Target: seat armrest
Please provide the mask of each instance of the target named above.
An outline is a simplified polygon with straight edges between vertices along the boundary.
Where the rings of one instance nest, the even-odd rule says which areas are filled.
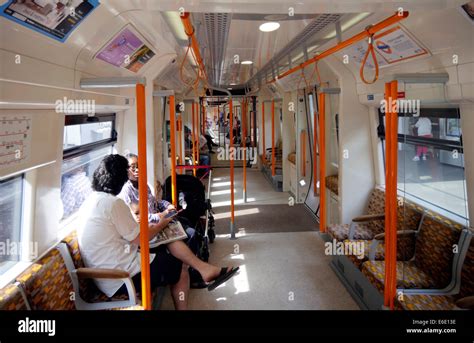
[[[130,278],[129,273],[125,271],[117,269],[95,268],[79,268],[75,270],[79,279],[95,278],[102,279],[119,279]]]
[[[474,296],[468,296],[457,300],[456,302],[456,306],[461,309],[474,310]]]
[[[356,217],[352,219],[352,222],[356,222],[356,223],[360,222],[364,222],[376,220],[381,220],[385,219],[385,214],[379,213],[381,214],[375,214],[363,215]]]
[[[397,236],[408,235],[412,234],[416,234],[416,231],[412,230],[401,230],[397,231]],[[385,237],[385,233],[381,233],[374,236],[374,240],[384,240]]]

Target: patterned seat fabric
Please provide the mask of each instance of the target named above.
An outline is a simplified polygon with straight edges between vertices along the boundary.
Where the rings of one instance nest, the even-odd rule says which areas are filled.
[[[338,175],[332,175],[326,177],[326,188],[335,194],[338,195]]]
[[[402,235],[397,237],[397,261],[407,261],[411,259],[414,255],[415,251],[415,235],[413,234],[411,235]],[[348,257],[353,263],[356,267],[360,269],[362,265],[362,263],[368,260],[370,256],[373,240],[357,240],[357,243],[363,244],[364,251],[364,255],[362,259],[361,259],[354,255],[349,255]],[[380,261],[385,259],[385,244],[383,241],[379,241],[375,248],[375,252],[374,261]],[[350,240],[346,240],[345,242],[350,242]]]
[[[417,268],[414,262],[409,262],[397,261],[397,288],[413,288],[424,289],[437,288],[436,285],[430,275]],[[367,261],[362,264],[362,272],[373,285],[382,293],[384,292],[385,261]]]
[[[28,310],[28,308],[25,300],[21,293],[21,292],[18,286],[14,284],[9,284],[0,290],[0,310]]]
[[[356,224],[354,239],[359,239],[368,240],[373,239],[373,236],[384,231],[384,220],[375,220],[367,222]],[[384,213],[384,191],[379,188],[375,188],[369,198],[367,214],[379,214]],[[327,228],[327,233],[333,238],[339,241],[342,241],[349,238],[349,234],[350,224],[330,224]]]
[[[96,302],[100,302],[120,300],[127,300],[129,295],[124,294],[110,298],[100,291],[92,279],[80,279],[79,282],[80,294],[83,299],[88,302],[92,303]],[[81,268],[85,267],[84,263],[81,256],[78,242],[77,233],[78,232],[74,231],[62,240],[67,246],[76,268]]]
[[[75,310],[73,286],[68,271],[60,253],[54,248],[38,261],[38,262],[31,266],[17,278],[24,290],[32,310]]]
[[[422,294],[416,295],[404,295],[403,301],[397,301],[397,306],[399,309],[410,310],[449,310],[456,309],[455,302],[461,298],[474,295],[474,239],[471,239],[470,246],[464,261],[461,273],[461,285],[459,294],[450,296]]]
[[[454,257],[452,246],[459,242],[462,226],[454,223],[445,218],[439,216],[435,217],[431,216],[425,216],[416,239],[414,260],[407,262],[397,262],[397,288],[404,288],[431,289],[443,289],[450,283],[452,276],[452,269]],[[376,288],[383,292],[384,286],[385,261],[367,261],[362,264],[362,271]]]

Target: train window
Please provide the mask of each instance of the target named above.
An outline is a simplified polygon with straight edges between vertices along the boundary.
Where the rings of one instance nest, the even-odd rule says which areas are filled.
[[[63,215],[62,220],[67,219],[79,209],[83,202],[92,191],[91,186],[92,175],[103,157],[114,152],[114,145],[117,140],[115,129],[115,115],[96,115],[92,121],[86,116],[66,116],[66,120],[63,145],[64,151],[61,182],[61,198],[63,206]]]
[[[21,249],[16,249],[16,247],[21,247],[22,210],[23,194],[23,175],[22,175],[0,181],[0,244],[5,245],[0,248],[0,276],[20,259],[20,253]]]
[[[463,222],[468,219],[467,204],[467,195],[464,166],[464,159],[462,141],[462,132],[460,124],[460,117],[458,109],[421,109],[419,116],[400,114],[398,128],[398,188],[407,195],[423,202],[423,205],[440,208],[444,215],[453,216]],[[384,143],[384,128],[385,116],[380,113],[379,135]]]

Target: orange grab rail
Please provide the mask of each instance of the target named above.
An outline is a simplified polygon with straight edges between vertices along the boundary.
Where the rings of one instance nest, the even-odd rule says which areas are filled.
[[[326,230],[326,186],[325,182],[326,170],[326,162],[325,153],[326,149],[325,142],[325,93],[320,93],[319,110],[319,155],[320,159],[319,163],[320,169],[319,175],[320,179],[320,231],[324,233]]]
[[[279,75],[268,83],[272,83],[279,79],[283,78],[313,63],[344,49],[349,46],[357,42],[373,35],[379,31],[404,19],[408,17],[409,13],[408,11],[404,11],[400,13],[398,12],[382,21],[374,25],[360,33],[346,40],[341,42],[318,55],[308,60],[297,66],[292,68],[285,72]]]
[[[272,165],[272,176],[275,176],[276,172],[275,171],[275,103],[273,98],[272,101],[272,113],[271,111],[272,119],[272,161],[271,159]]]
[[[138,159],[139,171],[139,179],[143,181],[139,183],[139,205],[142,218],[148,218],[147,185],[147,169],[146,165],[147,161],[146,140],[146,121],[145,98],[145,86],[142,84],[136,84],[137,117],[138,155],[141,157]],[[145,310],[151,310],[151,295],[149,259],[149,248],[148,225],[148,221],[141,221],[139,225],[140,226],[141,266],[142,305]]]
[[[177,199],[176,176],[176,136],[175,138],[176,131],[176,127],[175,104],[175,96],[171,94],[170,99],[170,137],[171,149],[170,153],[171,167],[172,194],[172,203],[176,208],[177,204]]]

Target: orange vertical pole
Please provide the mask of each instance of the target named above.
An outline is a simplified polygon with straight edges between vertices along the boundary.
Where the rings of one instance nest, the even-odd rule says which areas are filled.
[[[182,132],[183,126],[182,117],[180,116],[177,121],[177,128],[178,138],[179,160],[179,164],[182,165],[183,165],[183,156],[182,137]]]
[[[265,105],[263,99],[262,102],[262,137],[263,155],[263,161],[266,162],[266,154],[265,135]]]
[[[200,158],[200,134],[199,123],[200,119],[199,110],[199,103],[196,103],[196,140],[195,144],[196,148],[196,164],[199,164]]]
[[[138,159],[139,175],[139,179],[143,181],[139,183],[139,205],[142,218],[147,218],[148,216],[147,176],[147,162],[146,139],[146,120],[145,97],[145,86],[142,84],[136,84],[137,117],[138,155],[141,157]],[[151,298],[149,248],[148,225],[148,221],[144,220],[139,223],[140,229],[140,241],[141,267],[142,305],[146,310],[151,310]]]
[[[302,152],[301,160],[302,176],[305,177],[306,175],[306,146],[305,142],[306,138],[306,134],[305,130],[302,130],[300,136],[300,141]]]
[[[230,163],[230,181],[231,209],[231,220],[230,227],[231,235],[231,239],[235,239],[234,222],[234,163],[235,153],[231,154]],[[235,149],[233,146],[233,107],[232,98],[230,98],[229,101],[230,121],[229,126],[230,124],[230,145],[229,152],[230,150],[231,149]]]
[[[317,115],[316,110],[313,114],[314,117],[313,122],[314,122],[313,127],[313,183],[314,195],[316,196],[318,192],[317,191],[317,182],[318,178],[317,165],[318,167],[317,161],[318,157],[317,152],[317,141],[318,137],[317,130]]]
[[[326,186],[325,182],[326,168],[326,162],[325,153],[326,149],[325,142],[325,93],[320,93],[319,110],[319,152],[320,162],[319,160],[320,171],[319,175],[320,179],[320,231],[324,233],[326,230]]]
[[[193,101],[192,106],[192,136],[191,134],[192,140],[192,163],[194,167],[196,164],[196,132],[195,113],[195,104]],[[193,169],[193,175],[196,176],[196,169]]]
[[[390,255],[391,251],[390,237],[391,209],[390,199],[391,189],[390,175],[391,161],[392,156],[390,152],[392,143],[391,136],[391,115],[390,111],[391,83],[385,83],[385,101],[386,105],[385,110],[385,128],[386,126],[385,135],[385,232],[386,236],[385,241],[386,245],[385,262],[384,289],[384,304],[387,308],[390,304],[391,271]]]
[[[397,112],[392,112],[392,105],[397,100],[398,84],[396,80],[389,83],[385,83],[385,90],[386,112],[385,120],[386,126],[386,141],[385,145],[386,157],[386,172],[385,217],[385,233],[386,237],[385,241],[386,251],[385,257],[384,298],[384,305],[394,310],[394,300],[396,295],[397,279],[396,261],[397,241],[397,172],[398,162],[397,158],[398,136],[398,116]]]
[[[275,103],[273,98],[272,100],[272,112],[271,110],[272,118],[272,176],[275,176],[276,172],[275,171]]]
[[[177,208],[177,198],[176,175],[176,131],[175,100],[175,96],[171,94],[170,99],[170,131],[171,153],[170,151],[171,157],[171,167],[172,203]]]
[[[246,159],[246,143],[247,127],[246,129],[247,121],[247,102],[244,98],[242,110],[243,108],[242,115],[242,127],[243,133],[242,131],[243,147],[243,200],[245,204],[246,202],[246,176],[247,178],[246,169],[247,162]]]
[[[390,257],[391,266],[390,291],[390,309],[394,310],[394,300],[396,295],[397,273],[397,259],[396,255],[397,247],[397,175],[398,161],[397,157],[398,149],[398,113],[395,111],[391,111],[391,139],[392,143],[391,150],[391,161],[392,165],[391,170],[391,191],[390,195],[391,201],[391,216],[390,220],[391,240],[387,243],[391,245],[391,252]],[[391,82],[391,95],[392,101],[397,101],[398,93],[398,82],[395,80]]]

